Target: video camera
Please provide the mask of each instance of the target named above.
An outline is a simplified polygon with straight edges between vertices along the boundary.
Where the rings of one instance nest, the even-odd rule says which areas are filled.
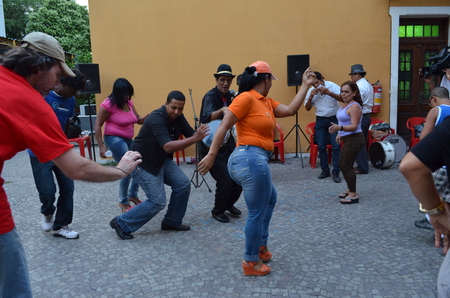
[[[422,78],[426,78],[432,75],[440,75],[442,74],[442,70],[449,68],[450,68],[450,51],[449,49],[450,45],[448,46],[444,46],[443,48],[438,55],[432,57],[427,60],[427,62],[430,62],[430,66],[422,67],[419,72],[419,77]]]

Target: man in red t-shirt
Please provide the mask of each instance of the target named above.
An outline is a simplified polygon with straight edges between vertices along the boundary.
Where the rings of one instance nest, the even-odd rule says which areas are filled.
[[[16,230],[11,211],[3,185],[4,181],[1,177],[4,161],[12,158],[18,152],[30,147],[41,163],[52,161],[72,179],[99,182],[118,180],[129,175],[141,161],[140,153],[130,151],[126,153],[117,167],[105,167],[80,156],[72,149],[72,145],[68,142],[52,109],[45,101],[43,97],[58,84],[60,75],[76,76],[65,63],[64,51],[57,40],[46,34],[39,32],[33,32],[24,37],[20,47],[14,48],[5,53],[0,61],[0,101],[2,105],[0,112],[0,130],[2,134],[0,141],[0,297],[32,297],[25,254],[19,235]]]

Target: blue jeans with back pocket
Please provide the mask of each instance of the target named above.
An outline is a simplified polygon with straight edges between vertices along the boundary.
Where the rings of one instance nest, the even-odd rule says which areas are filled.
[[[246,145],[248,146],[240,146],[236,148],[230,157],[228,163],[228,170],[231,177],[237,183],[242,186],[245,200],[248,210],[248,215],[245,227],[245,236],[246,240],[245,247],[244,260],[254,262],[259,261],[259,254],[260,246],[267,246],[268,238],[268,231],[273,212],[277,199],[277,193],[272,181],[270,169],[268,163],[271,152],[259,147]]]
[[[104,137],[104,141],[107,147],[113,154],[114,160],[118,163],[126,152],[130,150],[133,140],[120,137],[119,136],[105,135]],[[119,197],[121,205],[130,203],[128,197],[132,197],[136,198],[138,193],[139,187],[137,183],[130,177],[132,176],[128,176],[120,180],[119,185]]]

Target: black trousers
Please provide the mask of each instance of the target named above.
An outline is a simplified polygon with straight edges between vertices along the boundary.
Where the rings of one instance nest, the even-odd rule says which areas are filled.
[[[215,203],[214,207],[211,211],[215,214],[223,214],[226,210],[230,208],[236,203],[240,196],[242,192],[242,187],[237,184],[229,175],[227,165],[229,156],[231,155],[232,151],[228,146],[223,146],[225,147],[221,147],[216,157],[215,162],[213,166],[209,171],[212,176],[216,182]],[[202,155],[204,156],[207,152],[207,148],[202,147]]]
[[[366,146],[364,146],[358,153],[356,160],[357,166],[357,170],[363,173],[367,174],[369,170],[368,155]],[[361,126],[361,128],[364,135],[366,145],[367,144],[369,129],[371,121],[371,114],[369,113],[365,113],[367,114],[363,114]]]
[[[341,137],[341,139],[344,143],[340,153],[339,162],[340,167],[348,188],[350,192],[356,192],[356,175],[353,168],[353,164],[359,151],[365,146],[365,139],[362,132]]]

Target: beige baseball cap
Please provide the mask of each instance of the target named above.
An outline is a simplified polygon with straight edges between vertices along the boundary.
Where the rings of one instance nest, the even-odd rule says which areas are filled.
[[[58,60],[63,70],[67,76],[75,77],[75,75],[67,65],[65,62],[65,56],[64,51],[62,47],[58,41],[53,37],[47,34],[40,32],[33,32],[26,35],[21,42],[21,47],[30,48],[50,57],[54,58]]]

